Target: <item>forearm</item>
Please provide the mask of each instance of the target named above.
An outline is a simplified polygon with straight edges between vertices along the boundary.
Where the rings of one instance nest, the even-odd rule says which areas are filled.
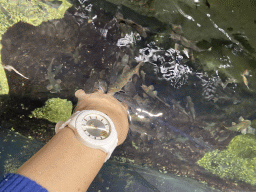
[[[49,191],[57,192],[59,191],[63,192],[68,191],[86,191],[97,174],[101,168],[104,162],[106,157],[106,153],[98,149],[89,148],[81,143],[76,137],[73,131],[68,128],[64,128],[57,134],[41,149],[31,158],[15,172],[22,175],[23,175],[35,181],[39,184],[44,187]]]

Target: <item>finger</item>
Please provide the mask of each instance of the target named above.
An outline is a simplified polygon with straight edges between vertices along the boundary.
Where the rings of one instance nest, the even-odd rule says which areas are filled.
[[[80,89],[76,91],[75,94],[75,95],[78,99],[79,100],[87,95],[84,91],[85,90]]]

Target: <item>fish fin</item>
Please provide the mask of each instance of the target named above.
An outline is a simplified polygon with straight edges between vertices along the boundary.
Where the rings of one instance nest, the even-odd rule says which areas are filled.
[[[146,74],[142,69],[140,72],[142,76],[146,75]]]
[[[249,71],[247,69],[241,74],[247,76],[249,75]]]
[[[148,89],[152,91],[154,90],[154,86],[153,85],[149,85],[151,86],[148,86]]]
[[[182,29],[181,25],[171,24],[172,28],[173,31],[178,34],[183,34],[184,33]]]
[[[134,75],[133,76],[131,79],[132,83],[135,84],[136,84],[138,80],[138,76]]]
[[[146,92],[147,90],[147,86],[143,84],[142,84],[141,88]]]
[[[240,130],[243,135],[244,133],[244,136],[247,132],[247,128],[242,129]]]
[[[180,50],[182,46],[177,43],[175,43],[175,49],[176,51]]]
[[[130,71],[130,67],[128,65],[125,65],[124,69],[123,67],[123,71],[122,74],[126,73]]]
[[[213,97],[213,101],[215,104],[218,100],[218,98],[216,96],[214,99]]]
[[[139,71],[141,70],[139,70],[142,65],[143,67],[144,63],[142,60],[141,62],[133,69],[138,68],[137,72],[134,74],[137,74],[140,78],[140,74]]]
[[[239,118],[239,121],[244,121],[244,119],[241,115]]]
[[[142,70],[140,72],[140,76],[142,77],[142,81],[145,82],[145,77],[146,73]]]
[[[143,93],[143,97],[146,98],[148,98],[148,95],[145,93]]]

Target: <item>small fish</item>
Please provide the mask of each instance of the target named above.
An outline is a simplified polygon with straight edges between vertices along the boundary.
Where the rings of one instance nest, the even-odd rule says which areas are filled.
[[[246,69],[242,74],[242,75],[247,76],[249,75],[249,71]]]
[[[138,104],[142,106],[148,106],[150,103],[149,99],[140,97],[137,93],[133,98],[134,99],[135,99]]]
[[[196,116],[195,114],[194,103],[192,101],[191,97],[189,96],[186,97],[187,103],[187,108],[188,108],[193,119],[194,121]]]
[[[168,107],[172,107],[170,105],[165,102],[157,96],[157,91],[152,91],[154,90],[154,86],[152,85],[151,85],[147,87],[146,85],[143,85],[141,86],[142,88],[146,93],[148,95],[153,98],[157,99]]]
[[[124,23],[129,25],[133,28],[144,38],[148,37],[147,36],[147,33],[146,32],[150,30],[146,28],[145,28],[131,20],[125,19],[117,19],[117,22],[120,23]]]
[[[224,83],[222,82],[220,83],[223,88],[224,89],[225,89],[227,85],[233,83],[237,82],[237,80],[232,77],[228,78]]]
[[[131,26],[133,28],[144,38],[148,37],[147,36],[147,33],[146,32],[150,30],[146,28],[145,28],[131,20],[125,19],[124,19],[122,14],[121,13],[117,13],[116,17],[117,23],[124,23]]]
[[[18,71],[13,67],[9,65],[5,65],[7,66],[3,65],[3,68],[9,71],[13,71],[12,70],[16,73],[22,77],[26,79],[30,79],[29,78],[25,76]]]
[[[142,78],[143,83],[145,83],[145,76],[146,74],[142,69],[140,73]]]
[[[171,36],[170,34],[170,38],[174,40],[174,41],[180,45],[181,45],[187,48],[191,49],[195,51],[200,52],[204,51],[205,50],[201,49],[195,45],[195,43],[187,39],[180,34],[178,34],[172,31]]]
[[[140,134],[141,135],[141,139],[144,135],[146,135],[150,138],[155,138],[157,133],[149,128],[145,128],[149,126],[137,125],[133,123],[131,123],[129,127],[129,128],[133,133],[135,132]]]
[[[233,97],[226,95],[222,95],[224,96],[216,96],[212,99],[214,103],[218,102],[222,102],[225,101],[223,102],[230,101],[234,104],[237,104],[241,102],[241,101],[236,98],[237,97]]]
[[[181,25],[178,25],[170,23],[171,26],[173,31],[174,31],[174,33],[181,35],[185,34],[184,33],[182,29]]]
[[[48,68],[47,69],[47,75],[46,79],[47,79],[51,82],[49,83],[51,84],[47,85],[47,89],[50,90],[51,93],[56,93],[61,91],[61,87],[60,86],[61,80],[59,79],[56,80],[55,77],[59,72],[61,69],[63,65],[61,63],[60,65],[56,67],[54,71],[52,71],[52,66],[54,59],[55,58],[53,58]]]
[[[172,99],[171,102],[172,102],[174,107],[178,109],[178,110],[184,114],[189,118],[189,115],[186,111],[180,104],[180,102],[179,102],[174,99]]]
[[[245,132],[243,131],[250,127],[251,123],[251,121],[249,120],[244,120],[244,118],[242,117],[239,118],[239,123],[237,124],[233,122],[232,121],[232,126],[230,127],[224,127],[227,129],[232,131]]]
[[[121,72],[124,67],[128,64],[129,60],[129,56],[130,55],[126,54],[124,55],[123,55],[120,62],[116,62],[113,67],[113,69],[117,74]]]
[[[103,92],[101,93],[106,93],[107,91],[107,85],[106,81],[105,81],[101,79],[97,79],[99,80],[95,82],[94,85],[94,91],[100,90],[101,91]]]
[[[248,70],[246,69],[241,75],[243,79],[243,81],[247,88],[250,90],[249,85],[248,87],[248,82],[246,76],[250,75],[249,74]]]
[[[114,84],[110,85],[108,93],[113,95],[115,93],[120,91],[132,77],[135,73],[136,74],[139,76],[139,71],[140,67],[144,64],[144,62],[140,62],[135,68],[131,69],[130,69],[128,65],[125,66],[121,75],[119,76]]]

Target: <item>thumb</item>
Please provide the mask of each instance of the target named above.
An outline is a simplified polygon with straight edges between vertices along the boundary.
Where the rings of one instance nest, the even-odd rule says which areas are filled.
[[[81,106],[82,101],[89,96],[88,95],[88,94],[85,93],[84,90],[80,89],[75,92],[75,96],[78,100],[77,104],[74,110],[75,111],[77,111],[77,108],[80,104]]]
[[[83,91],[85,90],[80,89],[76,91],[75,94],[75,96],[79,99],[77,100],[81,100],[84,96],[85,98],[87,94]]]

